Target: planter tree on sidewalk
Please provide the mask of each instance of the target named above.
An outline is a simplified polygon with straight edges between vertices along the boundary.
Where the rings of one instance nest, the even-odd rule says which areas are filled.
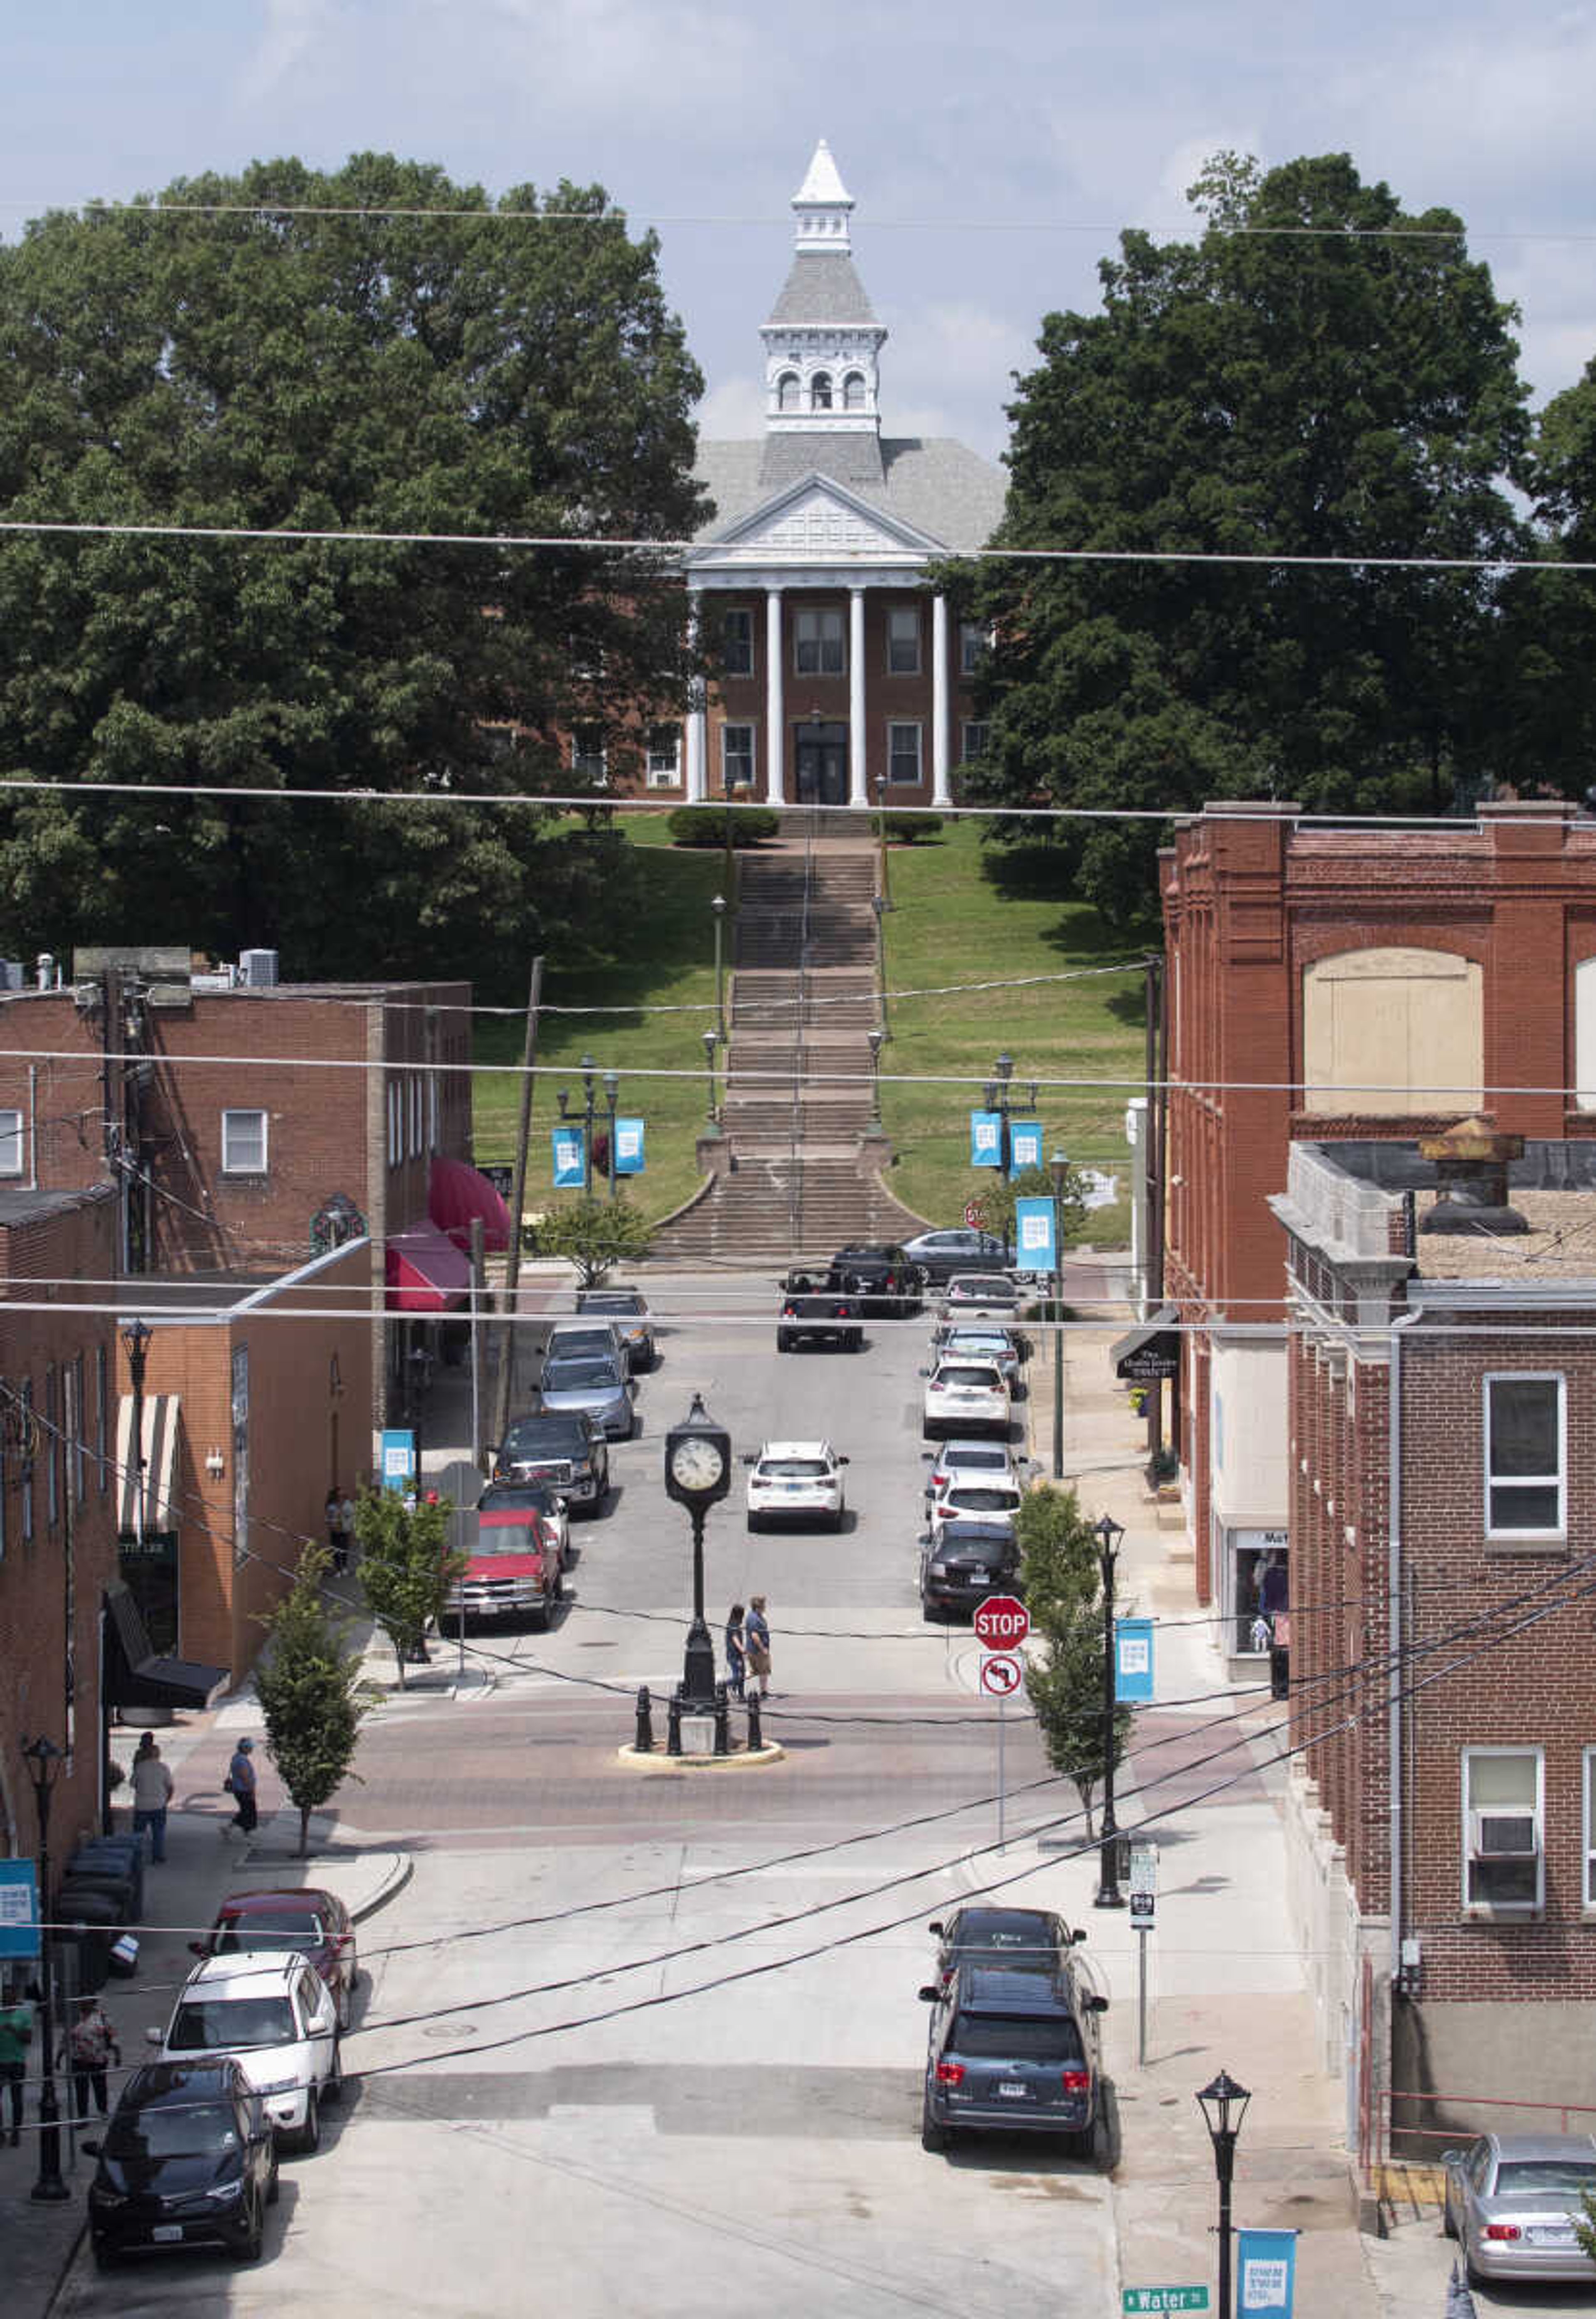
[[[396,1490],[362,1490],[356,1508],[356,1533],[361,1556],[357,1574],[368,1611],[395,1649],[400,1688],[405,1688],[405,1663],[421,1648],[428,1625],[440,1620],[450,1583],[466,1567],[464,1555],[446,1549],[447,1529],[453,1504],[435,1498],[411,1504]]]
[[[1015,1534],[1023,1553],[1023,1576],[1032,1635],[1042,1646],[1041,1661],[1026,1667],[1026,1689],[1051,1767],[1078,1789],[1086,1819],[1086,1840],[1094,1841],[1093,1797],[1104,1780],[1103,1711],[1105,1680],[1104,1603],[1096,1538],[1074,1491],[1049,1485],[1026,1493],[1015,1516]],[[1114,1764],[1116,1770],[1124,1755],[1132,1722],[1130,1709],[1118,1707],[1114,1721]]]
[[[267,1630],[269,1643],[257,1667],[255,1680],[266,1727],[267,1751],[300,1817],[298,1856],[306,1856],[310,1815],[329,1800],[342,1782],[352,1776],[360,1721],[377,1696],[360,1682],[362,1652],[352,1643],[350,1623],[329,1613],[321,1589],[331,1557],[326,1548],[308,1543],[300,1557],[291,1591],[259,1621]]]
[[[581,1288],[600,1286],[617,1265],[639,1262],[648,1256],[653,1226],[629,1199],[593,1196],[555,1208],[540,1220],[536,1230],[536,1247],[539,1257],[563,1257],[577,1268]]]

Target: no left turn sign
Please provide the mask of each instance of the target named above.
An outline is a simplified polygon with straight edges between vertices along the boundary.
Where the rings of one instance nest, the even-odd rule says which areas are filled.
[[[1014,1695],[1020,1688],[1023,1679],[1022,1661],[1016,1654],[1006,1652],[989,1652],[983,1656],[980,1670],[980,1687],[985,1693],[1002,1699]]]

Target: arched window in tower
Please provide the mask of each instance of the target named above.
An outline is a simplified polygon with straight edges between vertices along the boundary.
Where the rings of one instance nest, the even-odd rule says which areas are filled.
[[[816,373],[812,380],[810,393],[810,408],[815,411],[830,411],[833,406],[833,388],[830,374],[824,373]]]
[[[843,388],[843,409],[850,411],[863,411],[866,403],[866,388],[864,377],[857,372],[851,372],[844,378]]]
[[[781,374],[777,382],[778,409],[782,411],[797,411],[799,407],[799,380],[796,374],[789,372]]]

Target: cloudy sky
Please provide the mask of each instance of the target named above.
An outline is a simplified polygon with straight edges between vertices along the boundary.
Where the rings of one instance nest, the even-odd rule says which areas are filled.
[[[1596,99],[1596,5],[1530,11],[1504,0],[1291,0],[1269,9],[1239,0],[991,0],[986,8],[918,0],[67,0],[56,9],[8,0],[0,112],[0,230],[54,205],[158,189],[175,177],[290,152],[321,167],[368,148],[428,160],[494,193],[517,183],[594,182],[662,237],[663,276],[707,378],[706,433],[751,433],[757,423],[758,329],[782,280],[790,239],[788,203],[822,134],[856,200],[855,257],[890,337],[882,375],[888,430],[954,434],[992,456],[1002,451],[1011,372],[1027,366],[1041,315],[1096,302],[1096,264],[1128,222],[1172,235],[1192,225],[1182,194],[1206,154],[1231,147],[1274,162],[1346,149],[1366,178],[1384,177],[1409,208],[1449,204],[1521,313],[1522,369],[1537,403],[1576,378],[1596,348],[1596,203],[1589,156]]]

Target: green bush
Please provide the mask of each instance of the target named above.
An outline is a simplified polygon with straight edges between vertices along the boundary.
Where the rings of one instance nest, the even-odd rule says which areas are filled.
[[[681,806],[669,813],[668,825],[673,844],[690,847],[718,848],[729,843],[735,849],[750,848],[776,836],[780,825],[779,815],[769,808],[745,808],[728,812],[719,805]]]
[[[940,815],[924,813],[889,812],[885,817],[885,826],[888,839],[894,843],[911,845],[940,836],[944,822]]]

